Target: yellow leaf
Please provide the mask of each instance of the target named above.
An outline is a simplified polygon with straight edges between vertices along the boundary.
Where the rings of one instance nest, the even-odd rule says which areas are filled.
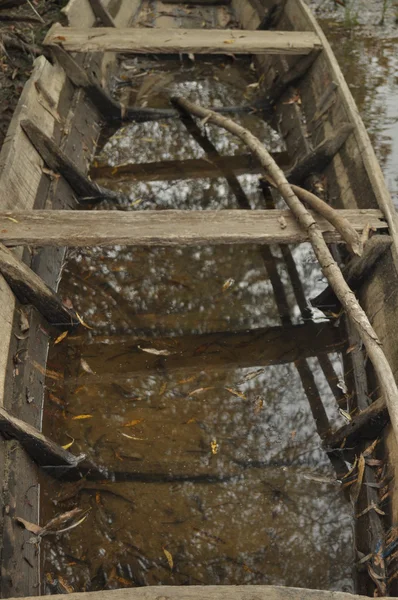
[[[93,330],[94,328],[86,324],[81,316],[76,312],[75,313],[77,318],[81,324],[83,326],[88,329]]]
[[[5,218],[15,223],[16,223],[20,222],[18,221],[14,218],[7,216]]]
[[[196,418],[191,418],[185,423],[188,424],[196,423]]]
[[[126,437],[126,438],[134,440],[145,441],[145,438],[143,438],[132,436],[122,432],[120,432],[122,436]]]
[[[130,207],[135,206],[141,203],[142,202],[142,198],[140,198],[134,201],[129,204]]]
[[[134,426],[142,422],[144,420],[142,419],[135,419],[133,420],[128,422],[123,425],[123,427],[127,427]]]
[[[201,393],[215,388],[213,387],[207,387],[203,388],[199,388],[194,390],[188,394],[188,397],[200,394]]]
[[[224,44],[233,44],[235,40],[233,39],[229,39],[231,40],[226,40],[225,39]]]
[[[217,454],[219,450],[219,446],[215,438],[211,442],[211,450],[213,455]]]
[[[67,331],[65,331],[59,335],[56,339],[54,343],[54,344],[58,344],[67,337],[67,336],[69,332]]]
[[[167,549],[163,548],[163,551],[167,559],[170,569],[173,570],[174,562],[173,564],[173,559],[172,555]]]
[[[82,420],[86,419],[93,418],[93,415],[91,414],[82,414],[80,415],[79,415],[72,417],[72,420]]]
[[[64,450],[68,450],[73,444],[75,440],[73,438],[72,441],[62,446],[62,447]]]

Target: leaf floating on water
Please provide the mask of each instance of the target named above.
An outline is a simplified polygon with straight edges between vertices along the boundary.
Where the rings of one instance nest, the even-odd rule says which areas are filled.
[[[262,397],[260,395],[256,400],[256,404],[254,410],[254,414],[259,414],[264,405],[264,401]]]
[[[120,432],[122,436],[123,436],[129,439],[141,441],[145,441],[145,438],[143,438],[132,436],[122,432]]]
[[[173,570],[174,564],[172,554],[165,548],[163,548],[163,551],[167,559],[170,569]]]
[[[213,455],[215,455],[217,454],[219,450],[219,446],[215,438],[211,442],[211,451]]]
[[[64,450],[68,450],[73,444],[75,440],[76,439],[72,438],[72,441],[62,446],[62,447]]]
[[[58,578],[58,582],[63,589],[69,594],[74,593],[75,591],[73,587],[74,586],[72,586],[66,582],[62,576],[58,575],[57,580]]]
[[[185,423],[188,424],[196,423],[196,418],[191,418]]]
[[[72,420],[83,420],[93,418],[93,415],[91,414],[83,414],[79,415],[72,417]]]
[[[159,350],[152,348],[143,348],[139,346],[138,347],[139,349],[144,352],[151,354],[162,356],[168,356],[172,353],[170,351],[166,350]]]
[[[246,374],[242,380],[240,381],[238,385],[240,385],[245,382],[254,379],[266,371],[264,370],[266,369],[263,368],[252,371]]]
[[[244,400],[247,400],[247,397],[242,393],[237,390],[228,387],[224,387],[224,389],[231,393],[231,394]]]
[[[91,374],[95,374],[95,373],[84,359],[81,359],[80,363],[83,370],[88,373]]]
[[[50,369],[46,369],[36,361],[32,360],[31,363],[33,367],[37,369],[40,373],[46,377],[56,380],[61,380],[63,379],[63,375],[57,372]]]
[[[168,386],[167,382],[164,382],[161,387],[160,391],[159,392],[159,396],[163,396],[167,389],[167,384]]]
[[[134,426],[142,422],[145,419],[135,419],[133,420],[128,422],[123,425],[123,427],[129,427]]]
[[[224,292],[231,288],[234,285],[235,281],[233,278],[228,278],[224,283],[222,287],[222,291]]]
[[[181,385],[195,381],[198,377],[197,374],[186,379],[181,380],[177,382],[177,385]]]
[[[204,392],[210,390],[214,389],[214,387],[203,387],[194,390],[188,394],[188,397],[194,396]]]
[[[75,311],[76,316],[79,321],[83,327],[87,328],[88,329],[93,330],[94,328],[85,323],[85,322],[81,316]]]
[[[40,532],[41,534],[43,528],[40,526],[36,524],[34,524],[24,519],[19,517],[15,517],[15,520],[27,530],[35,535],[40,535]]]
[[[67,331],[65,331],[59,335],[56,339],[54,343],[55,345],[60,343],[61,342],[67,337],[69,332]]]
[[[341,408],[339,408],[339,413],[345,418],[348,423],[352,421],[352,417],[351,416],[348,412]]]

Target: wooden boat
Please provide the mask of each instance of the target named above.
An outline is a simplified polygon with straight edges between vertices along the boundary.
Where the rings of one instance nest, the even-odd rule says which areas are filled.
[[[116,69],[115,53],[182,55],[253,55],[265,94],[264,104],[270,118],[282,137],[297,180],[304,183],[313,172],[323,181],[327,201],[344,215],[358,233],[369,227],[375,233],[362,260],[347,258],[346,274],[373,325],[394,373],[398,364],[398,351],[395,343],[398,235],[395,212],[378,164],[350,92],[327,41],[303,0],[238,0],[187,2],[191,11],[205,11],[219,27],[208,30],[182,29],[171,13],[159,17],[154,28],[139,27],[142,1],[71,0],[65,10],[68,26],[55,25],[45,38],[56,59],[53,64],[43,57],[38,58],[21,97],[0,156],[1,205],[0,252],[1,338],[3,342],[0,364],[1,430],[6,437],[0,447],[2,513],[1,522],[1,595],[5,597],[38,595],[40,587],[40,561],[36,546],[27,544],[30,534],[18,526],[15,516],[37,524],[39,520],[39,475],[36,463],[75,466],[79,461],[40,434],[45,372],[49,335],[58,324],[74,326],[80,318],[60,302],[55,293],[66,247],[123,244],[135,245],[238,244],[242,243],[281,244],[305,242],[309,237],[288,211],[100,211],[75,211],[79,203],[95,198],[120,199],[95,185],[86,176],[104,121],[155,118],[151,111],[123,109],[103,85]],[[325,438],[335,445],[354,435],[361,449],[364,420],[370,440],[381,432],[393,466],[397,450],[395,437],[388,427],[382,430],[388,418],[383,400],[372,403],[367,394],[369,377],[354,328],[348,329],[356,401],[362,416],[351,421],[350,429]],[[363,512],[367,505],[378,505],[377,490],[369,486],[359,499],[362,516],[358,545],[372,557],[373,580],[380,589],[385,570],[380,576],[377,545],[384,534],[380,516],[373,510]],[[248,593],[267,598],[302,597],[301,590],[257,586],[253,591],[244,587],[200,589],[141,589],[128,595],[156,597],[234,594],[245,599]],[[218,172],[217,156],[210,164],[199,161],[152,166],[150,175],[137,164],[125,171],[145,177],[189,177]],[[228,167],[237,173],[260,171],[247,155],[231,161]],[[328,243],[343,242],[340,233],[324,219],[315,217]],[[315,329],[305,325],[302,332],[289,330],[287,336],[312,336]],[[329,292],[318,301],[335,309],[337,302]],[[397,496],[393,490],[390,521],[397,520]],[[327,598],[331,592],[305,591],[306,596]],[[155,1],[161,13],[177,3]],[[224,30],[222,24],[230,22],[233,14],[239,28]],[[373,476],[363,459],[361,478]],[[332,331],[327,342],[334,343]]]

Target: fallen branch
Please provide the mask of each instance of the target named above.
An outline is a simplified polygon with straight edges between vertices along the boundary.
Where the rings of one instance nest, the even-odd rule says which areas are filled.
[[[359,235],[348,221],[325,202],[309,191],[295,185],[291,185],[291,188],[299,199],[307,204],[316,212],[323,217],[335,227],[347,244],[351,252],[361,257],[363,250],[363,244]]]
[[[382,349],[377,335],[354,294],[345,281],[342,273],[332,256],[320,230],[314,218],[306,209],[292,189],[283,172],[274,161],[260,140],[247,130],[230,119],[203,108],[184,99],[174,99],[175,103],[200,118],[204,118],[238,136],[251,150],[259,159],[267,174],[271,176],[279,192],[302,227],[307,233],[323,273],[334,290],[348,316],[355,326],[364,344],[379,381],[381,392],[385,399],[395,436],[398,441],[398,388],[389,363]]]

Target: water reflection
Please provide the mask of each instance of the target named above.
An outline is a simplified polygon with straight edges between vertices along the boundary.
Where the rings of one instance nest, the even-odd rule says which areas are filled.
[[[64,445],[73,440],[71,452],[84,452],[102,474],[89,474],[76,482],[43,482],[43,519],[75,506],[92,509],[86,522],[58,538],[43,542],[47,590],[54,591],[63,580],[77,591],[160,584],[268,584],[353,591],[353,555],[351,510],[336,482],[336,475],[321,445],[320,430],[342,424],[335,397],[338,380],[342,375],[341,348],[336,331],[308,306],[308,300],[325,286],[308,244],[288,249],[254,247],[131,248],[118,246],[70,252],[59,292],[83,315],[92,329],[81,329],[50,349],[44,431]],[[248,61],[225,59],[212,64],[150,63],[142,77],[142,62],[125,63],[123,77],[129,74],[132,86],[124,88],[130,105],[165,107],[171,94],[184,94],[207,105],[240,105],[250,102],[257,83]],[[209,158],[205,145],[223,156],[238,156],[246,151],[239,141],[218,129],[206,125],[207,141],[193,137],[180,120],[173,119],[127,126],[112,134],[97,161],[114,167],[121,164]],[[220,172],[216,177],[106,182],[129,195],[132,209],[216,209],[241,207],[239,195],[243,193],[252,209],[266,205],[255,174],[241,174],[232,181]],[[271,151],[280,152],[284,147],[258,113],[241,115],[238,120],[255,132]],[[296,282],[286,268],[286,259],[293,264]],[[321,340],[328,340],[328,355]],[[277,196],[271,202],[279,207]]]

